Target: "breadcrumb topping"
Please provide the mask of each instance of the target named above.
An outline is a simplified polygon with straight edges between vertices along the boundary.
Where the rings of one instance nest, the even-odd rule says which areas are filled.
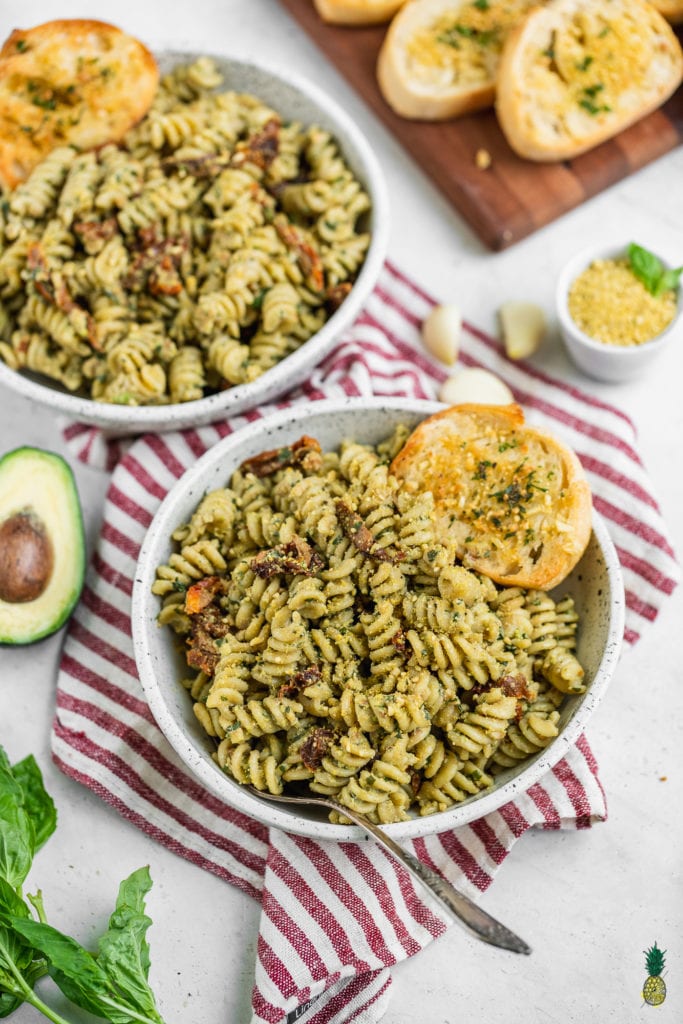
[[[504,2],[497,0],[473,0],[472,3],[458,7],[456,11],[443,13],[413,35],[406,48],[407,59],[414,74],[427,80],[443,79],[453,83],[472,83],[487,81],[495,71],[504,40],[511,29],[535,3],[535,0],[511,0]]]
[[[673,290],[654,297],[630,269],[628,259],[596,260],[574,280],[569,290],[568,305],[570,316],[581,330],[597,341],[614,346],[637,346],[655,338],[673,321],[677,310],[677,299]]]

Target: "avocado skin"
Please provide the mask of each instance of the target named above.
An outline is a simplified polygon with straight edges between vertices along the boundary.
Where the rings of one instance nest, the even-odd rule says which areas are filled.
[[[23,446],[6,453],[0,460],[0,523],[15,510],[5,507],[7,478],[18,471],[26,482],[27,505],[33,506],[30,493],[35,492],[38,497],[46,492],[50,486],[59,488],[62,512],[68,513],[68,523],[53,521],[51,507],[46,506],[41,517],[56,549],[62,549],[65,533],[72,547],[66,565],[55,565],[53,576],[55,580],[55,593],[44,595],[48,600],[39,620],[25,622],[21,609],[30,609],[42,601],[42,597],[26,605],[8,605],[0,600],[0,645],[29,645],[49,636],[61,628],[72,613],[80,597],[85,577],[86,557],[85,537],[81,506],[73,473],[67,462],[57,453],[34,447]],[[14,609],[15,621],[11,621],[8,612]]]

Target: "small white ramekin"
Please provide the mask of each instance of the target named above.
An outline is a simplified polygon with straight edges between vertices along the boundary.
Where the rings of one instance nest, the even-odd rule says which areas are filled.
[[[665,330],[647,342],[631,346],[610,345],[596,340],[580,329],[570,315],[568,304],[569,291],[572,283],[593,261],[600,259],[615,259],[625,255],[628,248],[628,241],[620,245],[601,245],[583,249],[567,262],[559,277],[556,290],[556,310],[562,337],[570,356],[579,369],[593,378],[608,382],[623,382],[635,379],[645,372],[661,353],[683,330],[681,288],[678,289],[678,308],[676,316]],[[663,259],[664,266],[670,266]]]

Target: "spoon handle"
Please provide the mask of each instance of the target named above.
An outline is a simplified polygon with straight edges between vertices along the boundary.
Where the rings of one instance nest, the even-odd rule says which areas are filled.
[[[381,845],[392,853],[442,904],[463,926],[478,938],[495,946],[518,953],[531,954],[531,949],[526,943],[438,874],[423,864],[415,857],[401,847],[380,828],[362,815],[356,813],[347,807],[336,804],[340,812],[353,821],[371,835]]]

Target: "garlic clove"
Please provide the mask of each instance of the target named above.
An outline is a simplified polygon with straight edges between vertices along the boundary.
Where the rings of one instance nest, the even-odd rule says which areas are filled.
[[[529,357],[536,352],[544,338],[546,330],[546,320],[544,311],[534,303],[513,300],[505,303],[499,307],[498,314],[506,353],[510,359],[517,360]]]
[[[456,362],[459,350],[462,322],[461,312],[455,304],[442,304],[434,307],[422,323],[422,341],[428,352],[437,359],[448,365],[452,365]]]
[[[514,402],[514,396],[506,384],[494,374],[482,368],[471,367],[463,369],[450,376],[441,386],[438,396],[439,400],[449,405],[468,403],[506,405]]]

